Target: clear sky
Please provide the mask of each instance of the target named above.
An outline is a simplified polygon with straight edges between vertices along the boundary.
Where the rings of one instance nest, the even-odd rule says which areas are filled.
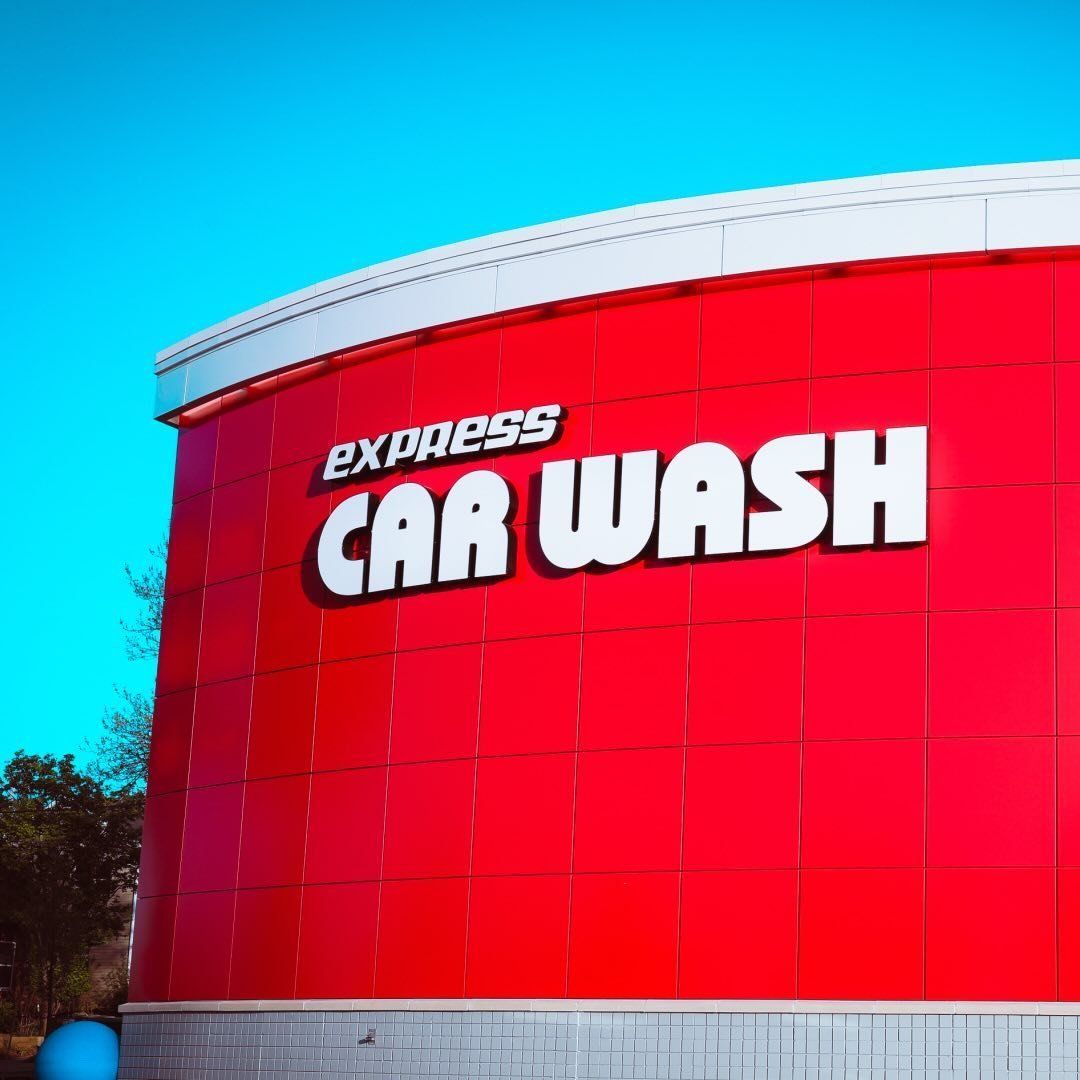
[[[148,676],[125,661],[118,620],[129,604],[122,573],[166,528],[175,437],[151,419],[153,355],[172,341],[260,302],[375,261],[498,230],[638,202],[780,183],[912,169],[1080,156],[1080,85],[1076,77],[1080,6],[1074,3],[637,3],[437,4],[425,3],[23,3],[0,0],[0,318],[5,402],[0,437],[4,483],[0,562],[6,581],[1,629],[5,695],[0,711],[0,761],[17,747],[62,753],[94,734],[116,683],[136,686]]]

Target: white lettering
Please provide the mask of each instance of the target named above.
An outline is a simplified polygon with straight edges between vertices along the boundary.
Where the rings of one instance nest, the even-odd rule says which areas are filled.
[[[745,478],[741,462],[731,449],[715,442],[702,442],[679,451],[666,467],[661,485],[657,556],[661,559],[740,552],[743,547],[743,518],[745,502]],[[699,533],[703,544],[698,544]]]
[[[334,509],[323,526],[317,546],[317,564],[321,579],[330,591],[341,596],[360,596],[365,590],[365,561],[361,559],[348,559],[344,553],[344,543],[350,535],[367,526],[369,520],[371,496],[367,493],[361,493],[345,500]]]
[[[539,542],[545,556],[554,566],[564,569],[576,569],[593,563],[615,566],[630,562],[642,553],[652,533],[656,515],[656,491],[659,456],[658,451],[639,451],[619,457],[612,455],[545,463],[542,468],[539,520]]]
[[[392,489],[377,507],[372,527],[368,592],[378,592],[431,584],[435,527],[435,507],[431,494],[418,484],[406,483]]]
[[[927,431],[925,427],[888,428],[884,438],[884,462],[876,463],[877,437],[874,430],[835,433],[834,445],[832,543],[837,546],[866,545],[875,543],[875,508],[880,504],[884,509],[884,543],[923,542],[926,538]]]
[[[438,578],[440,582],[462,581],[505,576],[508,572],[509,544],[509,530],[505,523],[510,509],[510,491],[505,479],[490,471],[476,471],[461,477],[450,489],[442,508]]]
[[[792,549],[810,543],[820,535],[828,522],[828,504],[823,494],[804,478],[803,473],[820,471],[825,468],[826,440],[824,434],[806,434],[777,438],[767,443],[758,450],[751,462],[751,478],[755,489],[779,509],[750,513],[748,526],[749,550],[758,551]]]

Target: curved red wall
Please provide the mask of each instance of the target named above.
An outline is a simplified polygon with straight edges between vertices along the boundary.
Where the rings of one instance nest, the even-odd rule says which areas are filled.
[[[489,321],[338,358],[316,379],[256,387],[245,402],[181,432],[132,999],[506,997],[1077,999],[1080,991],[1080,260],[1040,257],[941,259],[778,275],[658,290]],[[530,555],[531,479],[547,459],[722,441],[744,456],[777,434],[930,424],[929,544],[840,554],[812,548],[775,556],[555,576]],[[317,478],[331,444],[406,426],[557,400],[570,408],[562,441],[533,453],[491,459],[520,492],[518,565],[512,581],[350,605],[322,596],[309,560],[330,505],[356,489],[327,491]],[[413,470],[413,478],[440,492],[474,463]]]

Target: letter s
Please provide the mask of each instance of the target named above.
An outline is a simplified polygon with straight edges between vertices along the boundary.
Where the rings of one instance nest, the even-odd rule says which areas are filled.
[[[519,445],[549,442],[555,437],[558,427],[558,422],[564,412],[560,404],[553,404],[533,407],[526,413],[522,426],[521,434],[518,441]]]

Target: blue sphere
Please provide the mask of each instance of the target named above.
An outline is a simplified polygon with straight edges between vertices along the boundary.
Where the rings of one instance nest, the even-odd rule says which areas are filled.
[[[76,1021],[56,1029],[46,1038],[35,1059],[37,1080],[116,1080],[119,1060],[119,1040],[114,1031],[103,1024],[92,1021]]]

